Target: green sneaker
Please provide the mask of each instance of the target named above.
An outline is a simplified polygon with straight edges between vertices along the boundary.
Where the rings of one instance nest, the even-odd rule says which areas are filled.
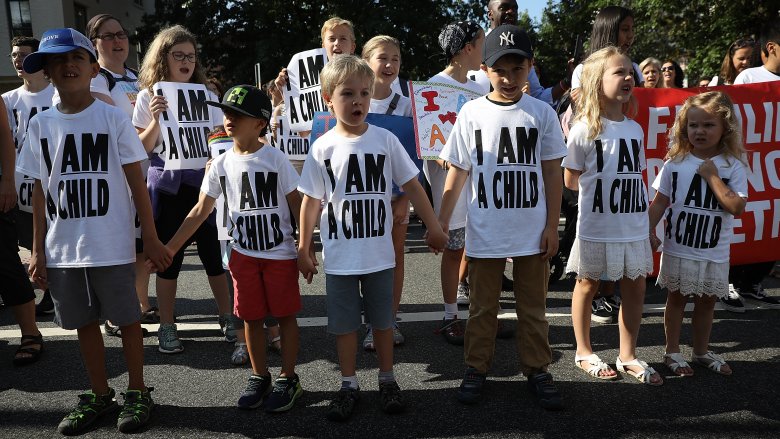
[[[290,377],[280,377],[275,380],[272,391],[265,404],[265,411],[270,413],[277,412],[283,412],[291,409],[296,401],[303,393],[298,374]]]
[[[124,404],[117,420],[117,427],[120,432],[126,433],[135,431],[149,423],[151,412],[155,406],[150,394],[154,387],[147,387],[146,391],[134,390],[128,390],[121,395],[124,397]]]
[[[101,416],[114,411],[119,408],[115,398],[115,390],[110,388],[108,394],[99,396],[91,392],[89,392],[79,395],[79,402],[76,408],[67,415],[58,425],[58,431],[64,435],[73,435],[81,433]]]

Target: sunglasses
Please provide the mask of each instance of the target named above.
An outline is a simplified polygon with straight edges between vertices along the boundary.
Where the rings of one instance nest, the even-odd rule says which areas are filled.
[[[128,38],[128,34],[124,31],[118,31],[120,32],[112,33],[107,33],[98,35],[97,38],[102,40],[109,41],[114,41],[115,39],[124,40]]]
[[[666,66],[661,68],[661,72],[674,72],[675,70],[673,66]]]

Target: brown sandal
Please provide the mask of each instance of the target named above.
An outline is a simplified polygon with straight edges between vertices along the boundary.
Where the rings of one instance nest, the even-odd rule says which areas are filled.
[[[31,364],[37,362],[40,358],[43,348],[42,334],[37,335],[22,335],[20,346],[17,350],[12,363],[16,366],[22,366]],[[27,354],[30,356],[23,357],[19,357],[20,354]],[[37,348],[31,347],[38,344]]]

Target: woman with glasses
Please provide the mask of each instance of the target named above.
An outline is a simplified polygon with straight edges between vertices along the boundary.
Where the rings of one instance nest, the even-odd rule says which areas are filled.
[[[725,85],[732,85],[737,75],[748,68],[752,67],[753,54],[755,46],[755,42],[752,38],[742,37],[733,42],[730,46],[724,58],[719,75],[714,76],[708,85],[710,86]]]
[[[662,88],[683,88],[684,78],[684,74],[679,64],[675,61],[671,60],[666,60],[661,68],[662,82]]]

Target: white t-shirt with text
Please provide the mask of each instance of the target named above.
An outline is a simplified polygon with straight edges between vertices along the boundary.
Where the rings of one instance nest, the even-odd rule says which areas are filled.
[[[18,166],[18,171],[41,181],[46,199],[45,213],[48,228],[45,241],[47,267],[66,268],[108,266],[133,263],[135,259],[134,211],[126,178],[122,166],[147,159],[146,154],[138,136],[128,117],[122,110],[96,99],[88,108],[76,114],[64,114],[54,108],[39,114],[31,120]]]
[[[499,258],[537,254],[541,252],[541,237],[547,221],[547,212],[544,181],[542,173],[542,161],[559,159],[567,154],[559,122],[553,109],[543,102],[524,94],[518,102],[508,105],[497,104],[483,97],[467,102],[461,109],[454,127],[440,155],[452,165],[470,172],[466,183],[471,191],[468,206],[465,249],[468,256],[479,258]]]
[[[338,275],[355,275],[372,273],[395,267],[395,260],[391,234],[392,224],[391,196],[393,182],[400,186],[415,178],[419,171],[396,136],[385,129],[368,124],[367,130],[358,137],[348,138],[330,130],[315,141],[305,161],[298,188],[300,192],[318,200],[323,198],[325,202],[320,221],[320,235],[323,246],[324,273]]]
[[[575,122],[570,131],[567,144],[568,154],[562,163],[562,167],[583,172],[579,177],[579,186],[577,236],[584,240],[598,242],[629,242],[647,239],[649,234],[648,197],[642,173],[646,165],[643,143],[644,135],[640,125],[627,117],[618,122],[602,118],[602,132],[594,139],[588,139],[588,126],[582,120]]]
[[[673,256],[700,261],[709,261],[717,263],[725,263],[729,261],[730,244],[733,237],[733,216],[723,210],[706,181],[696,172],[703,161],[689,153],[682,158],[667,160],[652,185],[657,191],[670,198],[670,205],[665,214],[665,226],[663,240],[663,252]],[[722,155],[711,158],[718,170],[718,175],[735,194],[746,199],[748,195],[747,179],[745,166],[738,160]]]
[[[277,149],[269,146],[264,146],[252,154],[238,154],[231,148],[213,160],[201,187],[202,192],[215,199],[224,193],[227,209],[227,216],[230,220],[229,231],[232,238],[232,249],[244,255],[256,258],[283,260],[295,259],[297,255],[293,234],[290,210],[286,196],[297,188],[298,175],[284,153]]]
[[[15,146],[18,154],[22,146],[24,138],[30,119],[35,115],[52,107],[52,99],[56,89],[50,84],[46,88],[36,93],[29,92],[23,86],[2,94],[2,97],[7,110],[9,125],[13,133]]]

